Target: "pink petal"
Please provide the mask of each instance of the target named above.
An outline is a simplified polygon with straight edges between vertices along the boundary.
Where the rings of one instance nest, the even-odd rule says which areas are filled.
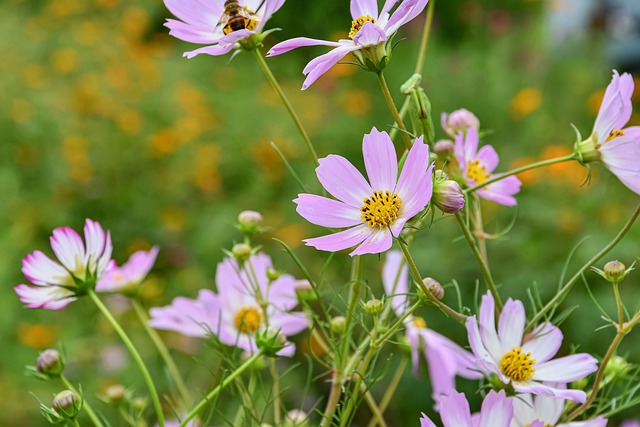
[[[260,31],[271,17],[276,12],[281,8],[285,0],[265,0],[265,4],[263,6],[263,10],[264,12],[256,29],[256,31]],[[258,4],[256,8],[260,5]]]
[[[483,345],[484,345],[490,355],[492,360],[497,361],[501,360],[504,354],[500,340],[499,340],[496,328],[495,313],[495,302],[490,292],[487,292],[482,298],[479,315],[479,331]]]
[[[415,140],[413,145],[408,154],[395,190],[402,201],[403,207],[401,213],[404,218],[409,219],[425,208],[431,197],[433,188],[432,171],[433,165],[429,166],[429,149],[427,145],[423,143],[423,138],[420,137]]]
[[[372,188],[375,190],[386,190],[393,191],[396,186],[398,175],[397,157],[393,143],[386,132],[380,132],[374,127],[370,133],[365,135],[363,139],[363,154],[367,175]]]
[[[43,253],[39,251],[35,251],[27,256],[22,260],[22,272],[32,283],[43,286],[52,284],[55,285],[69,285],[74,282],[68,271],[63,267],[49,258]]]
[[[223,55],[229,52],[234,48],[234,44],[217,44],[215,45],[202,47],[192,51],[184,52],[183,56],[190,59],[200,54],[206,54],[216,56]]]
[[[361,225],[336,233],[316,238],[313,238],[304,240],[307,246],[311,246],[317,249],[326,251],[335,252],[352,247],[360,243],[369,237],[373,233],[372,229],[368,228],[366,224],[361,224]]]
[[[503,179],[488,185],[488,186],[478,189],[477,194],[483,198],[507,206],[513,206],[517,204],[517,200],[513,196],[519,192],[522,184],[520,180],[515,176],[510,176]]]
[[[151,308],[149,312],[151,317],[148,324],[153,328],[165,330],[171,330],[186,336],[197,337],[206,337],[210,331],[212,333],[217,333],[217,319],[209,317],[199,300],[193,300],[181,297],[176,297],[170,306]]]
[[[612,82],[608,86],[604,98],[594,125],[594,130],[600,143],[604,142],[612,130],[617,129],[622,129],[629,120],[632,113],[631,96],[633,93],[633,79],[631,75],[627,73],[620,77],[617,71],[613,70]]]
[[[305,90],[313,84],[319,77],[330,69],[349,53],[359,49],[359,46],[352,43],[351,44],[341,45],[335,48],[327,53],[316,58],[307,65],[303,71],[303,73],[307,76],[302,86],[302,90]]]
[[[525,393],[540,394],[551,397],[556,398],[571,400],[578,403],[584,403],[586,400],[586,394],[583,390],[563,389],[558,388],[535,381],[521,382],[523,383],[511,382],[515,390],[520,393]]]
[[[211,44],[216,43],[222,37],[223,33],[221,32],[218,33],[213,31],[211,27],[206,27],[204,28],[184,23],[184,22],[171,19],[167,19],[164,25],[165,26],[170,29],[170,35],[187,42],[201,44]]]
[[[466,176],[467,164],[477,158],[479,139],[478,133],[476,129],[472,127],[468,128],[466,133],[460,131],[454,140],[456,140],[455,155],[458,162],[463,171],[463,176]]]
[[[375,229],[363,243],[358,246],[355,250],[350,253],[350,256],[368,254],[373,254],[385,252],[392,246],[392,235],[388,229]]]
[[[447,427],[472,427],[469,404],[464,394],[455,392],[447,396],[441,397],[440,404],[440,413],[443,424]]]
[[[536,363],[534,366],[535,370],[533,378],[534,380],[555,382],[560,383],[566,383],[579,380],[589,375],[597,370],[597,360],[591,355],[584,353],[571,355],[541,363]]]
[[[354,226],[362,223],[361,214],[360,210],[341,202],[324,197],[310,194],[299,194],[298,198],[292,201],[297,204],[296,211],[304,218],[311,223],[322,226],[332,228],[342,228]]]
[[[361,174],[349,161],[342,157],[337,155],[330,155],[319,160],[319,165],[316,169],[316,173],[320,182],[323,186],[331,195],[345,203],[359,210],[366,198],[372,195],[373,190]]]
[[[526,353],[530,352],[537,363],[543,363],[555,356],[562,343],[563,335],[560,329],[547,322],[542,324],[537,327],[529,334],[525,337],[525,341],[522,346],[523,352]]]
[[[393,34],[403,25],[412,20],[416,17],[423,11],[429,0],[403,0],[403,1],[390,16],[389,20],[384,29],[386,34],[389,36]]]
[[[343,44],[336,42],[314,39],[302,37],[292,39],[279,43],[274,46],[268,51],[267,56],[274,56],[279,55],[300,47],[320,45],[335,47],[343,46]]]
[[[391,300],[391,304],[397,316],[402,316],[408,308],[408,267],[401,252],[396,250],[392,250],[387,252],[382,272],[382,281],[386,296]]]
[[[525,309],[521,301],[515,301],[509,298],[505,304],[503,309],[500,315],[498,329],[498,335],[501,345],[501,353],[505,354],[510,351],[515,347],[521,347],[526,319]]]
[[[65,227],[63,228],[58,228],[53,231],[53,235],[50,239],[52,248],[57,257],[67,269],[73,273],[84,273],[84,269],[85,251],[84,244],[79,234],[69,227]]]
[[[208,27],[215,26],[223,13],[222,2],[203,0],[164,0],[165,5],[170,12],[181,20],[189,24],[196,25],[202,27]]]
[[[422,417],[420,420],[421,424],[420,427],[436,427],[436,425],[423,413],[422,412]]]
[[[482,165],[486,166],[487,172],[491,173],[497,166],[499,162],[499,158],[497,153],[494,148],[490,145],[486,145],[481,147],[477,154],[476,158],[480,161]]]
[[[497,393],[495,391],[491,390],[485,398],[482,404],[480,420],[479,419],[478,427],[510,427],[514,413],[512,400],[506,397],[504,389]]]
[[[482,341],[481,335],[478,327],[478,323],[476,318],[473,316],[467,318],[465,324],[468,334],[469,343],[474,354],[478,359],[477,363],[481,371],[487,374],[494,373],[498,374],[498,369],[495,360],[485,347]],[[482,361],[485,363],[480,363]]]
[[[377,25],[373,23],[369,22],[365,22],[361,29],[358,31],[357,35],[353,38],[353,42],[359,46],[366,47],[372,46],[376,46],[387,41],[387,37],[384,31]]]
[[[377,0],[352,0],[350,7],[351,15],[354,20],[362,16],[368,16],[377,19],[378,15],[378,9]]]
[[[25,308],[35,308],[57,310],[64,308],[71,302],[77,299],[72,292],[64,288],[56,286],[30,286],[22,284],[14,287],[14,290],[22,302],[26,304]]]

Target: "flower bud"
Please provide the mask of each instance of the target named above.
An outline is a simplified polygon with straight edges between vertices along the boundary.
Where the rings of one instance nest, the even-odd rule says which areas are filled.
[[[291,410],[286,414],[284,424],[283,422],[283,427],[304,427],[308,426],[307,420],[308,416],[304,411],[296,409]]]
[[[36,361],[36,370],[40,373],[52,376],[58,376],[62,372],[64,368],[64,364],[62,359],[58,351],[54,349],[47,349],[39,355]]]
[[[464,208],[465,202],[464,195],[460,186],[456,181],[446,179],[448,180],[434,180],[432,201],[442,212],[452,214],[459,212]]]
[[[445,291],[441,284],[433,278],[428,277],[423,279],[423,282],[427,288],[436,299],[440,300],[444,297]]]
[[[259,231],[261,225],[263,221],[262,215],[258,212],[249,210],[245,210],[240,213],[237,219],[238,223],[238,227],[243,233],[248,234],[252,234]]]
[[[310,282],[307,279],[297,280],[294,288],[299,301],[313,301],[317,300],[317,296]]]
[[[373,299],[371,300],[370,300],[366,303],[364,308],[367,313],[373,316],[377,316],[378,315],[383,311],[384,307],[384,303],[381,301],[377,299]]]
[[[613,283],[618,283],[623,280],[627,273],[626,268],[624,264],[616,260],[606,263],[603,270],[604,272],[605,278],[609,281]]]
[[[233,246],[231,253],[234,258],[240,263],[242,263],[246,261],[250,258],[252,250],[250,246],[246,244],[242,243],[238,243]]]
[[[282,276],[282,273],[272,268],[268,268],[270,269],[267,269],[266,274],[269,281],[274,281],[278,279]]]
[[[256,343],[259,349],[262,350],[266,357],[277,357],[277,353],[287,345],[287,341],[286,337],[279,329],[269,326],[265,331],[256,335]]]
[[[433,152],[438,155],[439,158],[444,159],[448,158],[453,154],[455,149],[455,145],[453,141],[449,140],[440,140],[435,143],[433,148]]]
[[[80,398],[73,392],[69,390],[64,390],[56,395],[53,401],[52,406],[55,412],[59,415],[70,419],[75,417],[80,411],[82,406],[82,402]]]
[[[458,109],[449,114],[443,113],[441,117],[441,124],[446,133],[454,137],[461,131],[464,132],[470,128],[479,129],[480,125],[479,119],[471,112],[465,109]]]
[[[147,399],[143,397],[136,397],[131,400],[131,408],[136,412],[141,412],[146,408],[147,404]]]
[[[103,398],[107,403],[118,404],[123,401],[126,397],[126,388],[121,384],[110,385],[104,392]]]
[[[605,368],[604,373],[604,377],[606,382],[610,382],[610,381],[620,377],[633,367],[628,361],[623,358],[619,356],[613,356]]]
[[[331,319],[330,323],[331,331],[336,334],[342,334],[346,332],[346,318],[343,316],[336,316]]]

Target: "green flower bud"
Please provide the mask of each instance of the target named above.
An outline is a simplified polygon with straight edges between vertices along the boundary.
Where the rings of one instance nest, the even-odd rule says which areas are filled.
[[[318,299],[317,295],[309,281],[305,279],[297,281],[295,285],[295,290],[297,297],[299,301],[308,301],[306,302],[314,301]]]
[[[64,363],[59,352],[54,349],[47,349],[39,355],[36,361],[36,369],[39,373],[51,376],[58,376],[63,371],[64,367]]]
[[[377,299],[373,299],[371,300],[370,300],[366,303],[364,308],[367,313],[373,316],[377,316],[378,315],[383,311],[384,307],[384,303],[381,301]]]
[[[146,408],[147,404],[147,399],[143,397],[136,397],[132,399],[131,400],[131,407],[135,412],[140,413]]]
[[[59,415],[63,417],[68,419],[72,419],[76,417],[80,411],[82,407],[82,400],[73,392],[69,390],[64,390],[55,396],[52,404],[53,410]]]
[[[609,362],[605,368],[604,373],[605,381],[609,382],[620,376],[626,372],[631,366],[625,359],[619,356],[613,356],[609,361]]]
[[[346,332],[346,318],[343,316],[336,316],[331,319],[330,324],[331,331],[336,334],[342,334]]]
[[[268,268],[266,274],[269,281],[274,281],[278,279],[282,276],[282,273],[274,269],[270,268]]]
[[[250,246],[243,243],[239,243],[234,245],[231,252],[233,257],[241,264],[248,260],[252,254],[252,250]]]
[[[260,231],[260,226],[263,221],[263,217],[259,212],[248,210],[241,212],[238,217],[237,221],[238,223],[237,227],[244,233],[250,235]]]
[[[290,411],[286,414],[284,423],[281,425],[284,427],[306,427],[309,425],[307,421],[308,414],[301,410],[295,409]]]
[[[103,399],[106,403],[118,405],[120,403],[124,401],[127,396],[126,388],[121,384],[116,384],[108,387],[104,392]]]
[[[277,353],[287,345],[287,340],[284,334],[279,329],[269,326],[265,331],[256,335],[256,343],[259,349],[262,350],[266,357],[277,357]]]
[[[626,268],[624,264],[616,260],[605,263],[604,269],[605,278],[609,281],[613,283],[619,283],[626,276],[627,272]]]

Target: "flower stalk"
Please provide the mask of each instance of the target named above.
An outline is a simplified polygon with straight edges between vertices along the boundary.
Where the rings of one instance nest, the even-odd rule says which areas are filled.
[[[407,151],[411,149],[412,145],[411,139],[407,130],[404,124],[401,116],[396,107],[391,94],[385,78],[381,71],[377,73],[380,86],[386,102],[393,117],[399,129],[403,139]]]

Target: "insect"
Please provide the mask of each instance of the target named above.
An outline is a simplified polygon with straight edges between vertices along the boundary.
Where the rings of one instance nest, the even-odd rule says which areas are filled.
[[[227,35],[235,31],[244,29],[253,30],[257,27],[259,20],[258,13],[262,7],[266,0],[262,1],[256,11],[249,10],[246,6],[241,6],[238,0],[226,0],[224,4],[224,11],[216,27],[224,25],[222,29],[224,34]]]

